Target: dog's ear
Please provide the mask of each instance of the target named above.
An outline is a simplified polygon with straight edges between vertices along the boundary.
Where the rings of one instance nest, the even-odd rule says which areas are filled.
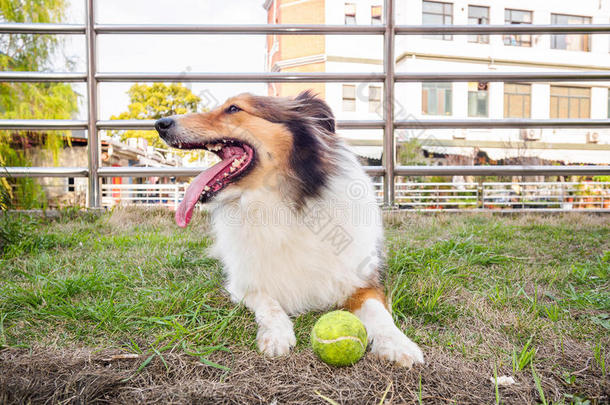
[[[306,90],[298,95],[295,99],[298,103],[298,110],[303,116],[310,117],[313,119],[315,125],[327,132],[333,134],[335,133],[335,119],[331,109],[325,101],[319,98],[310,90]]]

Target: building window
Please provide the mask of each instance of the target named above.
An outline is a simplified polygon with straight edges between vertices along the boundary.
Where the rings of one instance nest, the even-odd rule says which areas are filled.
[[[453,25],[453,4],[433,1],[423,1],[422,25]],[[424,38],[437,39],[441,36],[443,40],[452,40],[452,35],[448,35],[424,35]]]
[[[422,110],[423,114],[432,115],[452,115],[452,83],[439,82],[439,83],[428,82],[422,84]]]
[[[509,9],[505,9],[505,25],[532,24],[532,12],[528,11]],[[514,46],[531,47],[531,35],[509,34],[511,35],[504,35],[504,44],[508,46]]]
[[[342,95],[343,105],[343,111],[355,111],[356,103],[356,85],[343,85]]]
[[[562,35],[553,35],[551,39],[551,49],[560,49],[574,51],[581,51],[590,52],[590,35],[585,34],[568,35],[564,34]],[[591,17],[586,17],[569,15],[555,14],[551,14],[551,24],[556,25],[583,24],[591,24]]]
[[[477,6],[473,6],[469,5],[468,8],[469,13],[468,22],[469,25],[489,25],[489,7]],[[489,35],[468,35],[468,42],[478,43],[482,43],[486,44],[489,43]]]
[[[380,86],[369,86],[369,112],[381,113],[381,95],[382,91]]]
[[[356,23],[356,4],[354,3],[345,3],[345,24],[348,25],[355,25]]]
[[[571,119],[586,118],[590,118],[590,104],[591,90],[588,88],[559,86],[551,86],[550,91],[550,118],[566,118]]]
[[[527,84],[521,84],[505,83],[504,88],[504,118],[529,118],[531,114],[531,85]]]
[[[488,117],[488,99],[489,101],[488,82],[469,82],[468,85],[468,117]]]
[[[382,6],[378,5],[376,6],[371,6],[371,24],[374,25],[381,25],[382,23]]]

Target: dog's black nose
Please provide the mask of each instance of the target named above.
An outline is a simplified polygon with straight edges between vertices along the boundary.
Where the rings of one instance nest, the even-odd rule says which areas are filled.
[[[155,127],[158,132],[160,135],[162,137],[167,134],[170,128],[171,128],[175,125],[175,121],[171,118],[161,118],[155,122]]]

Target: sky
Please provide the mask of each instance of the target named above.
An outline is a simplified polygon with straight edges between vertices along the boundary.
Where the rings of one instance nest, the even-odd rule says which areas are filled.
[[[98,72],[264,72],[265,36],[223,35],[99,35],[98,40]],[[266,24],[266,13],[262,6],[263,0],[97,0],[96,22],[102,24]],[[245,91],[266,95],[266,85],[262,83],[183,83],[212,107],[217,102],[222,103],[226,98]],[[99,119],[106,119],[127,109],[128,102],[127,91],[132,83],[101,83],[99,87]],[[76,60],[75,71],[85,71],[85,36],[65,36],[65,44],[61,53],[57,55],[56,67],[61,67],[68,58]],[[65,23],[84,23],[84,10],[85,0],[70,0]],[[86,118],[85,98],[81,98],[80,118]],[[85,85],[79,84],[74,87],[81,94],[87,94]]]

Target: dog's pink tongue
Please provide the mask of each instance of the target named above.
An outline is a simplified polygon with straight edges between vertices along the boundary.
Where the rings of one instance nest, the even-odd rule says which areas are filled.
[[[200,196],[204,190],[205,186],[213,183],[214,178],[232,163],[233,159],[229,158],[222,161],[216,164],[210,168],[204,171],[194,178],[187,189],[184,197],[177,209],[175,215],[175,220],[178,226],[183,227],[187,226],[191,219],[194,208],[198,201]]]

